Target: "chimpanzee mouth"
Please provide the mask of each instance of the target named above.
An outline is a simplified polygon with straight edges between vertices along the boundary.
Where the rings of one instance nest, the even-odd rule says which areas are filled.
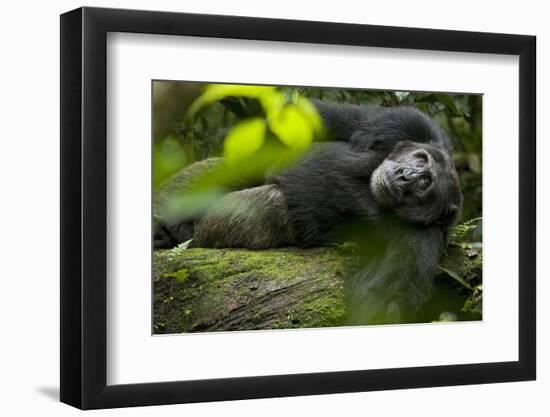
[[[394,186],[390,178],[388,178],[387,171],[379,167],[373,173],[371,179],[371,189],[374,195],[379,199],[381,204],[388,206],[394,205],[400,201],[402,196],[401,191]]]
[[[380,173],[380,183],[384,193],[393,199],[397,202],[401,199],[402,195],[402,191],[397,187],[393,185],[394,183],[391,178],[389,179],[386,171]]]

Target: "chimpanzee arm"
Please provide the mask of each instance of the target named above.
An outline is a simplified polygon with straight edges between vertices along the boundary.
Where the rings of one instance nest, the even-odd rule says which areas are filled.
[[[445,235],[442,229],[435,227],[422,229],[416,228],[404,228],[400,226],[391,232],[382,234],[369,234],[369,242],[360,246],[360,262],[355,267],[356,272],[349,278],[347,292],[350,324],[378,324],[414,322],[423,304],[430,298],[435,270],[445,246]]]
[[[441,146],[448,150],[450,145],[447,137],[438,125],[422,112],[412,107],[384,107],[365,105],[355,105],[335,103],[312,100],[320,114],[324,124],[328,139],[339,141],[346,141],[351,143],[354,150],[359,151],[374,150],[389,153],[398,142],[406,140],[414,142],[429,143]]]

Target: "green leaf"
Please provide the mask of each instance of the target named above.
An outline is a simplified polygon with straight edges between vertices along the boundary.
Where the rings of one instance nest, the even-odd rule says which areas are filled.
[[[393,93],[396,97],[399,103],[400,103],[406,100],[410,93],[410,92],[397,91]]]
[[[303,149],[308,147],[312,141],[314,136],[314,131],[307,117],[296,105],[291,105],[284,108],[280,113],[278,117],[270,121],[271,130],[275,133],[284,144],[292,148]]]
[[[175,137],[171,136],[163,140],[161,144],[154,147],[153,155],[154,161],[153,165],[154,169],[154,183],[155,189],[166,179],[180,169],[186,164],[188,159],[185,151]]]
[[[444,104],[447,109],[449,110],[451,115],[457,115],[458,113],[458,109],[452,97],[446,94],[437,94],[436,96],[439,101]]]
[[[429,103],[437,107],[437,111],[442,110],[446,108],[450,115],[453,116],[458,114],[458,110],[456,105],[453,99],[450,95],[446,94],[428,94],[424,95],[418,95],[415,101],[417,103],[422,102]]]
[[[207,86],[203,94],[193,103],[188,112],[188,116],[192,116],[200,109],[212,103],[231,96],[237,96],[256,98],[261,100],[262,97],[268,94],[276,93],[276,87],[270,86],[238,85],[226,84],[214,84]]]
[[[254,119],[245,120],[237,124],[229,133],[226,137],[224,143],[224,156],[229,163],[245,159],[251,156],[261,147],[264,142],[266,129],[265,123],[262,118],[252,118]]]
[[[303,97],[298,97],[296,101],[296,105],[313,130],[315,134],[320,135],[323,130],[323,125],[322,120],[315,106],[311,102],[311,101]]]
[[[170,261],[175,261],[176,257],[181,256],[188,248],[193,239],[191,239],[182,243],[167,251],[167,256]]]
[[[170,199],[167,203],[164,209],[164,216],[168,219],[192,219],[202,215],[211,207],[214,205],[228,192],[222,188],[210,187],[207,189],[187,192]]]
[[[448,269],[442,267],[438,265],[438,268],[446,273],[458,282],[467,289],[472,290],[471,286],[465,279],[460,276],[455,272]]]
[[[280,112],[283,110],[286,101],[285,96],[283,93],[274,90],[272,91],[267,91],[260,97],[260,101],[265,112],[267,116],[268,122],[276,119],[280,116]]]
[[[473,289],[473,291],[466,301],[462,309],[462,311],[466,312],[470,312],[479,314],[483,314],[482,313],[483,293],[481,284],[477,284]]]
[[[449,241],[456,243],[464,243],[464,241],[470,233],[478,227],[478,223],[483,219],[480,217],[471,219],[461,224],[459,224],[451,228],[449,236]],[[471,242],[466,242],[469,244]]]

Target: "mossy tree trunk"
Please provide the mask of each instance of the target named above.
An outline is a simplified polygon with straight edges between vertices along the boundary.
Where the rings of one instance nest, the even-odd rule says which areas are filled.
[[[154,333],[170,333],[265,329],[331,327],[345,324],[344,283],[345,260],[349,255],[337,249],[329,248],[304,249],[290,248],[255,251],[240,249],[204,249],[200,248],[184,249],[176,249],[156,251],[153,256],[154,290]],[[477,280],[481,272],[481,254],[458,246],[449,248],[442,261],[443,265],[468,281]],[[453,279],[442,272],[448,282]]]

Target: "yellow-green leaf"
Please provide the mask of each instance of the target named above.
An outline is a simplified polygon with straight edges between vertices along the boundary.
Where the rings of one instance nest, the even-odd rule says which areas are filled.
[[[224,84],[214,84],[207,86],[203,94],[198,98],[194,102],[190,108],[188,114],[190,117],[200,109],[214,102],[230,96],[236,96],[249,97],[261,99],[264,95],[276,92],[276,87],[268,86],[240,85]]]
[[[264,142],[266,129],[265,123],[262,118],[255,118],[243,121],[236,125],[227,135],[224,142],[224,156],[228,162],[232,162],[248,158],[256,152],[261,147]]]
[[[310,100],[303,97],[299,96],[296,101],[296,105],[308,122],[313,130],[315,134],[321,135],[323,128],[322,120],[317,110]]]
[[[283,93],[273,90],[274,91],[267,92],[261,96],[260,101],[265,112],[267,117],[268,121],[276,120],[279,116],[285,105],[285,97]]]
[[[276,134],[283,143],[290,147],[302,149],[306,148],[312,142],[314,135],[313,130],[308,120],[296,105],[291,105],[284,108],[280,113],[278,117],[270,121],[271,130]]]

